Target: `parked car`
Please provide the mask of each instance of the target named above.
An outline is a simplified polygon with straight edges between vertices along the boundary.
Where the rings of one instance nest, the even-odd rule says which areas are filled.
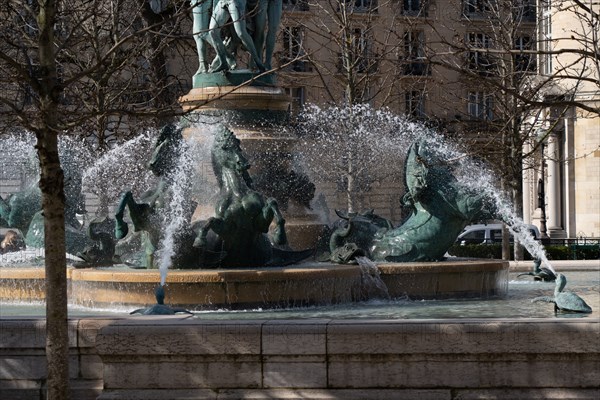
[[[469,244],[481,244],[502,243],[502,224],[498,223],[491,223],[489,224],[476,224],[467,226],[458,237],[456,241],[462,245]],[[541,236],[539,229],[534,225],[527,225],[528,230],[536,240],[540,240]],[[510,243],[514,241],[512,234],[510,234]]]

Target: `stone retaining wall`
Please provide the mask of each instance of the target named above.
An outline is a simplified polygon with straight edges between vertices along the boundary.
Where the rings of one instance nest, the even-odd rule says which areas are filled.
[[[596,318],[532,320],[519,319],[435,320],[303,320],[209,321],[187,317],[139,317],[118,319],[83,319],[70,321],[72,398],[109,400],[140,399],[377,399],[478,399],[551,398],[600,399],[600,321]],[[0,399],[42,399],[45,375],[43,320],[0,320]]]

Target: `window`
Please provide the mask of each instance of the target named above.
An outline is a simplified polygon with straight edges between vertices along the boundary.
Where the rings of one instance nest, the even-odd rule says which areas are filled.
[[[552,7],[551,0],[540,1],[542,8],[542,14],[540,31],[540,40],[544,51],[548,52],[552,51]],[[541,74],[547,75],[551,75],[553,72],[552,54],[540,54],[540,60]]]
[[[424,95],[422,91],[413,90],[405,92],[405,114],[415,118],[422,118],[425,116],[424,101]]]
[[[530,22],[536,22],[536,7],[535,0],[516,0],[514,6],[513,11],[516,21],[521,22],[521,21]]]
[[[468,114],[472,119],[485,120],[493,120],[493,108],[494,104],[493,95],[484,92],[478,91],[474,91],[468,93]]]
[[[406,31],[403,36],[404,46],[404,53],[402,62],[403,64],[403,73],[406,75],[427,75],[429,71],[428,65],[425,61],[425,39],[423,31]]]
[[[292,60],[299,57],[301,55],[302,37],[302,31],[301,27],[284,27],[282,31],[284,57],[289,60]]]
[[[307,60],[300,59],[304,54],[302,44],[303,46],[303,32],[302,27],[294,26],[296,27],[284,27],[282,30],[282,47],[283,49],[280,58],[280,65],[291,64],[287,67],[296,72],[307,72],[310,68]]]
[[[491,48],[491,38],[483,33],[468,33],[467,44],[471,50],[467,53],[467,60],[468,68],[474,71],[478,71],[481,75],[488,75],[495,67],[491,54],[486,50]]]
[[[304,105],[305,101],[305,87],[293,87],[291,88],[285,88],[285,92],[291,97],[290,112],[292,116],[297,116],[302,109]]]
[[[308,1],[306,0],[282,0],[282,7],[284,10],[291,11],[308,11],[309,9]]]
[[[466,244],[476,244],[483,243],[485,240],[485,229],[480,229],[482,230],[474,230],[465,234],[464,235],[460,237],[460,241],[465,243]]]
[[[350,46],[345,53],[340,53],[340,64],[339,71],[342,72],[346,71],[347,69],[354,70],[359,73],[373,72],[377,67],[376,63],[373,59],[373,55],[371,43],[371,39],[367,31],[361,28],[355,28],[352,32],[350,39],[349,37]]]
[[[377,0],[341,0],[346,6],[346,10],[351,10],[358,13],[369,12],[377,12]]]
[[[470,17],[477,16],[481,16],[492,11],[494,7],[496,0],[465,0],[464,3],[463,12],[465,16]]]
[[[406,15],[415,16],[427,16],[426,0],[403,0],[402,14]]]
[[[532,49],[532,42],[531,37],[527,36],[517,37],[515,45],[515,50],[519,50],[523,53],[517,54],[514,56],[514,60],[515,70],[518,72],[536,72],[536,65],[535,58],[533,54],[526,52]]]

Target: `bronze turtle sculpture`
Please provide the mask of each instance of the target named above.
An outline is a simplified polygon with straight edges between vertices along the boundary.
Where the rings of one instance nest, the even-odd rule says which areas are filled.
[[[189,311],[183,308],[177,307],[171,307],[164,304],[164,299],[165,295],[164,288],[161,284],[155,288],[155,296],[158,303],[150,307],[138,309],[135,310],[130,313],[131,315],[135,314],[150,315],[174,315],[178,313],[194,314]]]
[[[591,313],[592,309],[585,301],[576,294],[572,292],[563,291],[566,285],[567,281],[566,277],[562,274],[556,274],[556,285],[554,293],[554,297],[546,296],[538,297],[532,300],[534,302],[545,302],[554,303],[556,312]]]

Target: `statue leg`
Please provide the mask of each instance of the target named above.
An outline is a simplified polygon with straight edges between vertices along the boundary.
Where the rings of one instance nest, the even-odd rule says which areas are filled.
[[[288,245],[287,236],[285,230],[285,220],[282,214],[279,209],[278,205],[275,199],[269,198],[266,203],[265,207],[263,209],[263,220],[265,231],[267,231],[271,221],[275,220],[276,227],[273,232],[272,238],[273,242],[277,245]]]
[[[140,204],[136,203],[131,192],[127,191],[122,196],[117,208],[115,215],[116,224],[115,229],[115,235],[117,239],[122,239],[128,234],[128,224],[123,220],[125,208],[129,207],[130,216],[134,226],[135,231],[144,230],[149,230],[146,228],[154,226],[154,224],[151,220],[153,211],[150,205],[143,203]]]
[[[121,199],[118,204],[117,211],[115,214],[116,225],[115,226],[115,235],[117,239],[122,239],[127,235],[128,231],[128,227],[127,223],[123,220],[124,214],[125,209],[133,200],[132,192],[128,191],[122,195]]]
[[[220,218],[213,218],[208,219],[207,221],[201,229],[194,242],[193,247],[205,249],[207,244],[207,238],[208,232],[212,230],[214,232],[219,235],[223,231],[224,225],[224,221]]]
[[[255,13],[254,19],[254,23],[255,27],[253,37],[253,42],[259,59],[263,62],[263,53],[265,42],[266,32],[267,16],[267,12],[269,0],[259,0],[257,3],[256,9],[250,11]],[[254,61],[252,61],[251,65],[254,66]]]
[[[272,58],[276,44],[276,37],[279,29],[282,12],[282,0],[269,0],[268,13],[268,30],[266,40],[265,55],[264,62],[266,70],[272,69]]]
[[[197,51],[198,52],[199,66],[198,70],[196,74],[207,73],[205,40],[207,40],[210,21],[209,7],[211,3],[207,0],[199,0],[194,6],[192,10],[193,18],[193,36],[196,43]]]
[[[224,71],[230,69],[231,67],[228,62],[227,51],[221,37],[221,29],[227,21],[229,14],[223,9],[218,10],[214,10],[211,19],[209,31],[209,36],[211,44],[216,49],[217,56],[211,65],[210,72],[215,72]]]
[[[230,7],[230,12],[236,34],[240,39],[247,50],[250,54],[252,59],[257,67],[261,71],[265,71],[264,65],[262,63],[258,55],[252,39],[248,33],[246,28],[246,24],[244,18],[243,20],[243,15],[240,15],[240,10]]]

